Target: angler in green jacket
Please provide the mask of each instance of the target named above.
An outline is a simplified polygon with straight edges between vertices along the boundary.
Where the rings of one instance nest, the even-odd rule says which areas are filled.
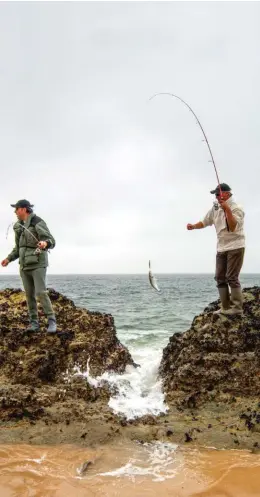
[[[1,263],[4,268],[11,262],[19,258],[20,272],[26,295],[30,321],[30,325],[26,331],[38,331],[39,327],[37,301],[38,300],[42,306],[48,321],[48,325],[47,332],[54,333],[57,331],[55,315],[52,306],[46,287],[46,275],[48,263],[48,250],[55,247],[55,241],[48,228],[45,222],[33,212],[33,206],[28,200],[23,199],[14,204],[10,204],[15,210],[18,220],[14,225],[15,241],[15,246],[11,253]]]

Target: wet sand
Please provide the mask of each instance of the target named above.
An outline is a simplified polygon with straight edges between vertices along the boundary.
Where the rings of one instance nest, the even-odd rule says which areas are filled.
[[[214,447],[218,449],[245,449],[250,451],[255,447],[260,448],[260,424],[253,418],[250,426],[244,416],[253,416],[258,410],[259,400],[240,399],[234,404],[213,402],[205,404],[199,409],[179,409],[172,405],[166,415],[156,416],[149,415],[130,421],[113,414],[106,401],[97,401],[86,405],[77,401],[77,409],[75,414],[72,407],[62,408],[58,405],[50,408],[49,416],[42,420],[24,420],[4,422],[0,423],[0,444],[31,444],[36,446],[47,445],[56,446],[60,444],[89,447],[101,446],[105,444],[123,443],[127,444],[132,441],[147,442],[157,441],[174,443],[178,445],[186,445],[190,448],[199,447]]]
[[[260,497],[260,454],[253,454],[248,451],[233,450],[195,449],[169,443],[155,442],[149,444],[127,443],[121,442],[92,449],[67,445],[57,446],[0,445],[0,497],[116,497],[120,496],[125,497],[158,497],[158,491],[161,497]],[[87,461],[91,461],[85,470],[82,465]]]

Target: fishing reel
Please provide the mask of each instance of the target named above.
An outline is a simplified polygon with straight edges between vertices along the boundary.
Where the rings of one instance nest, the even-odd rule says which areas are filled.
[[[50,253],[50,252],[47,248],[45,249],[40,249],[42,248],[37,247],[34,252],[34,255],[39,255],[44,251]]]
[[[220,206],[219,207],[219,202],[218,201],[214,201],[213,204],[214,209],[217,210],[218,210]]]
[[[40,255],[42,251],[39,247],[37,247],[34,252],[34,255]]]

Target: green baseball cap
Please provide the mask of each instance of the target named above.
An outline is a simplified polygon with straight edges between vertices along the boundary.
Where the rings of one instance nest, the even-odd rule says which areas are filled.
[[[221,189],[222,192],[229,192],[231,191],[231,187],[227,184],[225,183],[221,183],[221,184],[217,186],[214,190],[210,191],[211,194],[215,194],[215,195],[219,193],[219,190]],[[220,189],[218,188],[220,187]]]
[[[20,199],[22,200],[18,200],[15,204],[11,204],[11,208],[12,207],[16,209],[21,208],[32,208],[34,207],[29,201],[25,199]]]

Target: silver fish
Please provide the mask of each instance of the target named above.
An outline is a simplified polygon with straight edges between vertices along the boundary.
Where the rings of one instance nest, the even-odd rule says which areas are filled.
[[[80,468],[77,469],[77,472],[79,476],[83,476],[86,472],[89,467],[89,466],[93,464],[93,462],[89,460],[85,461],[80,467]]]
[[[156,279],[153,275],[151,269],[151,262],[149,259],[149,272],[148,277],[149,275],[149,281],[152,287],[158,292],[162,291],[158,287]]]

